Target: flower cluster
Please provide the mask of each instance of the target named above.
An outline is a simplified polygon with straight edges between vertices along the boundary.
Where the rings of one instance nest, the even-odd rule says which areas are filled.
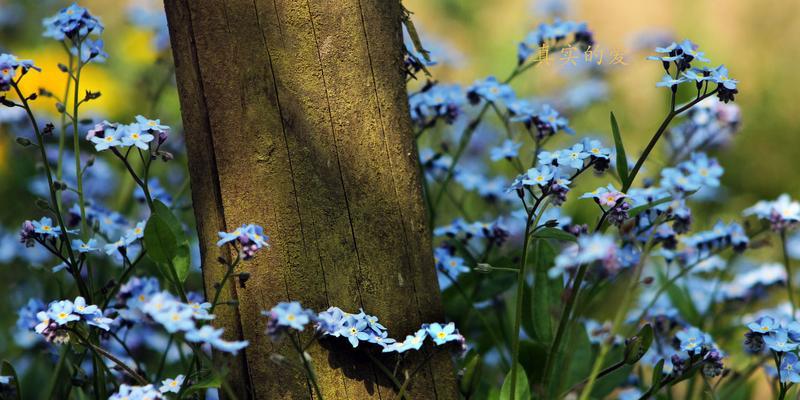
[[[727,69],[723,64],[715,68],[703,67],[691,67],[694,61],[709,62],[704,56],[703,52],[697,52],[698,46],[687,39],[679,44],[674,42],[666,47],[658,47],[655,51],[660,55],[647,57],[649,60],[661,61],[666,72],[661,81],[655,85],[659,87],[668,87],[675,93],[681,83],[694,82],[699,93],[705,85],[707,91],[709,83],[714,83],[718,86],[714,89],[720,101],[727,103],[734,99],[734,95],[738,93],[737,80],[730,78]],[[674,64],[675,72],[670,71]]]
[[[136,386],[124,384],[121,384],[117,392],[111,395],[108,400],[140,400],[147,399],[156,400],[163,399],[163,393],[155,388],[152,384],[141,386]]]
[[[653,319],[653,325],[655,332],[654,342],[641,361],[647,364],[654,365],[657,360],[664,359],[664,373],[668,374],[669,379],[679,378],[698,366],[704,375],[711,378],[721,375],[724,368],[723,361],[726,356],[719,348],[710,335],[680,319],[676,310],[671,309],[666,313],[648,313]]]
[[[426,86],[420,91],[409,96],[409,102],[412,120],[420,127],[431,126],[441,119],[450,125],[461,114],[465,96],[459,85],[450,85],[432,84]]]
[[[723,283],[720,289],[720,296],[726,300],[733,300],[750,301],[762,297],[766,294],[766,290],[772,287],[785,285],[787,279],[786,270],[783,265],[776,263],[768,263],[758,266],[748,266],[747,270],[738,273],[732,281]]]
[[[567,272],[572,271],[581,265],[594,265],[596,262],[599,267],[598,273],[605,277],[616,273],[620,266],[618,255],[619,249],[613,237],[609,235],[597,234],[592,235],[582,235],[578,237],[577,243],[567,246],[560,254],[556,256],[554,266],[548,270],[548,275],[551,279],[561,276]]]
[[[524,124],[527,129],[536,128],[536,138],[539,140],[555,135],[558,131],[563,131],[569,134],[574,134],[574,130],[570,129],[568,120],[560,115],[560,113],[551,106],[547,104],[543,104],[537,109],[527,101],[518,99],[507,102],[507,106],[511,122],[520,122]]]
[[[5,92],[9,90],[17,74],[17,70],[20,70],[23,75],[31,69],[41,71],[41,69],[33,64],[33,60],[20,60],[14,55],[4,53],[0,55],[0,92]]]
[[[106,331],[110,330],[110,326],[113,322],[113,319],[107,317],[105,312],[95,305],[88,305],[83,297],[78,296],[73,302],[68,300],[54,301],[49,304],[46,310],[39,311],[36,315],[39,322],[33,329],[36,333],[44,336],[47,341],[59,343],[68,340],[68,336],[65,330],[70,327],[69,323],[81,321],[89,325]]]
[[[670,129],[670,134],[665,137],[669,144],[669,149],[672,159],[679,160],[693,152],[718,149],[727,146],[741,127],[741,110],[736,104],[726,104],[715,98],[706,98],[687,111],[685,120]]]
[[[284,302],[277,305],[270,310],[261,312],[268,318],[267,333],[274,339],[280,338],[289,329],[303,331],[306,325],[313,322],[317,333],[323,337],[345,338],[354,349],[362,343],[369,343],[382,347],[382,352],[389,353],[403,353],[409,350],[419,350],[424,343],[426,338],[430,338],[436,345],[443,345],[450,342],[456,342],[463,348],[465,340],[458,332],[453,323],[445,324],[435,323],[425,324],[416,332],[406,337],[404,341],[398,341],[388,336],[387,330],[379,321],[377,317],[364,313],[362,309],[358,314],[347,313],[336,307],[331,307],[327,310],[316,314],[311,309],[305,309],[297,302]]]
[[[173,378],[169,378],[162,380],[161,386],[156,390],[154,385],[150,384],[142,386],[135,386],[124,384],[120,385],[118,391],[110,396],[108,400],[143,400],[147,399],[151,400],[164,399],[167,394],[178,394],[186,380],[185,376],[181,374]]]
[[[126,124],[111,123],[104,121],[98,124],[92,129],[88,131],[86,139],[94,143],[96,151],[101,151],[118,147],[125,148],[134,147],[146,151],[150,149],[150,143],[155,140],[158,148],[166,141],[169,135],[170,128],[166,125],[162,125],[159,120],[152,120],[139,115],[134,123]]]
[[[526,62],[534,53],[537,47],[550,46],[558,46],[566,43],[573,44],[583,47],[588,47],[592,46],[594,42],[592,33],[587,29],[586,23],[578,23],[571,21],[563,21],[557,18],[552,24],[541,23],[536,29],[528,33],[522,42],[518,46],[518,64],[520,65]]]
[[[183,333],[187,342],[207,344],[217,350],[234,354],[248,345],[248,341],[227,341],[222,339],[223,329],[216,329],[205,322],[215,319],[215,315],[208,313],[211,308],[211,303],[192,302],[188,304],[180,301],[167,291],[160,291],[158,281],[154,278],[137,278],[132,279],[121,287],[117,297],[119,314],[121,318],[129,322],[146,322],[157,323],[170,333]]]
[[[499,82],[495,76],[490,76],[482,80],[477,80],[467,89],[466,94],[467,98],[471,104],[479,104],[483,99],[487,102],[494,103],[511,101],[515,99],[515,94],[513,90],[508,84]]]
[[[605,187],[600,187],[590,192],[583,194],[580,198],[585,199],[589,198],[593,199],[608,216],[609,220],[616,225],[621,225],[624,221],[628,219],[628,212],[631,206],[627,200],[629,196],[617,190],[611,183]]]
[[[720,184],[720,178],[724,171],[715,158],[710,158],[704,153],[694,153],[689,160],[680,163],[674,168],[670,167],[662,169],[660,183],[662,187],[675,192],[684,193],[696,191],[703,187],[717,188]]]
[[[779,369],[778,374],[781,382],[800,383],[800,363],[797,352],[800,342],[800,323],[794,320],[782,321],[772,316],[765,315],[747,324],[749,330],[745,335],[744,345],[746,350],[751,353],[757,354],[767,349],[775,354]]]
[[[783,194],[773,201],[761,200],[754,205],[743,212],[744,216],[755,216],[760,219],[769,221],[774,231],[780,231],[796,225],[800,220],[800,203],[794,200],[787,194]]]
[[[476,221],[471,223],[467,222],[460,218],[456,218],[451,224],[438,227],[434,229],[433,234],[438,237],[443,236],[464,241],[468,241],[474,238],[484,239],[488,242],[500,245],[504,242],[508,235],[508,230],[504,225],[501,219],[486,222]]]
[[[527,189],[536,189],[543,196],[552,195],[552,204],[559,205],[566,201],[566,197],[573,179],[594,165],[595,171],[601,172],[609,167],[610,150],[602,146],[599,141],[592,139],[587,139],[568,148],[551,152],[543,151],[538,154],[537,161],[537,166],[516,177],[507,190],[507,192],[516,191],[521,198]]]
[[[74,40],[78,38],[84,37],[92,33],[98,34],[103,32],[103,26],[97,18],[90,14],[88,10],[73,3],[73,4],[59,11],[56,15],[43,20],[43,24],[45,29],[44,36],[58,40],[63,40],[67,38]]]
[[[248,260],[252,258],[258,250],[265,248],[269,248],[269,237],[265,234],[262,226],[251,224],[245,224],[231,232],[219,232],[218,235],[220,238],[217,243],[217,246],[222,246],[228,243],[238,243],[241,247],[241,252],[243,260]]]

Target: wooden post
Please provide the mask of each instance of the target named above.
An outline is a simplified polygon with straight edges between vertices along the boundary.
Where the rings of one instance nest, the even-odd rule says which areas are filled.
[[[228,359],[232,385],[240,398],[308,398],[312,396],[303,371],[275,361],[274,353],[298,362],[298,357],[286,342],[273,343],[265,334],[265,318],[259,314],[280,301],[295,300],[318,311],[334,306],[377,315],[393,337],[402,338],[418,329],[422,322],[442,321],[442,307],[432,259],[430,233],[427,226],[402,66],[401,4],[387,0],[165,0],[187,145],[193,201],[201,244],[206,291],[210,293],[225,271],[214,259],[224,255],[213,245],[218,231],[231,230],[243,223],[261,223],[270,235],[271,247],[240,267],[252,275],[245,288],[234,286],[222,293],[226,299],[238,299],[239,307],[219,306],[215,326],[226,328],[227,339],[249,339],[250,345],[238,358]],[[395,390],[378,368],[344,342],[329,342],[324,348],[316,344],[309,349],[325,399],[395,398]],[[448,354],[439,349],[425,364],[408,389],[409,399],[456,398],[454,376]],[[411,357],[403,367],[413,371],[426,357],[431,348]]]

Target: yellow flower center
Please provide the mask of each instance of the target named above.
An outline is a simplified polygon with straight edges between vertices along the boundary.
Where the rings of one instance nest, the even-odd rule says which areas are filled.
[[[105,141],[107,142],[111,142],[115,139],[111,136],[107,136],[106,138],[105,136]]]
[[[62,312],[58,314],[59,318],[60,319],[64,319],[69,315],[67,314],[68,313]]]
[[[446,337],[446,333],[442,331],[437,334],[437,336],[438,338],[443,339]]]
[[[296,318],[294,314],[288,314],[286,318],[289,321],[294,321]]]
[[[139,139],[140,135],[137,133],[132,133],[131,136],[132,139],[137,140]]]

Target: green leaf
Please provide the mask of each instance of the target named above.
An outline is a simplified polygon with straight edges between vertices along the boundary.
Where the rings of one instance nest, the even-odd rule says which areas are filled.
[[[480,383],[480,378],[482,374],[483,363],[480,355],[476,351],[472,351],[467,355],[463,370],[464,372],[459,382],[459,389],[462,395],[466,398],[472,398],[476,392]]]
[[[534,289],[532,295],[532,315],[534,328],[537,336],[543,343],[551,343],[553,339],[553,327],[551,310],[554,305],[560,305],[560,296],[562,289],[561,279],[551,279],[548,275],[548,271],[552,265],[555,257],[555,251],[551,245],[544,241],[537,241],[536,246],[536,261],[534,275]]]
[[[549,349],[549,344],[526,339],[520,341],[520,347],[519,360],[526,372],[528,378],[530,382],[537,383],[543,379],[544,369]]]
[[[522,366],[518,364],[517,367],[515,392],[512,398],[511,387],[511,370],[506,376],[502,386],[499,399],[502,400],[527,400],[531,398],[531,396],[529,384],[525,370]]]
[[[611,126],[616,149],[616,156],[617,172],[624,187],[627,187],[629,177],[628,176],[628,162],[621,136],[618,124],[614,115],[611,111],[610,118]]]
[[[649,349],[652,343],[654,337],[652,326],[649,324],[645,324],[634,337],[630,338],[627,343],[625,349],[624,360],[626,364],[632,365],[639,361]]]
[[[177,254],[178,248],[177,240],[169,224],[163,220],[159,214],[155,213],[150,216],[146,225],[144,233],[144,243],[149,257],[155,262],[159,264],[169,264]]]
[[[214,374],[201,381],[189,387],[185,390],[184,394],[189,394],[193,392],[207,389],[216,388],[220,388],[222,384],[222,376]]]
[[[181,223],[176,216],[172,213],[171,209],[159,200],[154,200],[154,207],[156,214],[166,222],[175,236],[178,247],[178,251],[176,255],[173,259],[173,266],[180,281],[184,283],[189,274],[191,263],[190,251],[188,238],[184,231]]]
[[[536,231],[534,234],[534,237],[542,239],[554,239],[562,241],[570,241],[574,242],[578,239],[573,235],[559,228],[554,228],[546,227]]]
[[[661,382],[664,376],[663,371],[663,366],[665,362],[665,359],[660,359],[654,367],[651,382],[651,386],[648,392],[651,396],[657,393],[661,386]]]
[[[21,391],[18,376],[15,369],[11,363],[6,360],[2,360],[2,366],[0,369],[0,375],[5,376],[12,376],[12,381],[10,384],[15,390],[15,398],[18,400],[22,399]]]

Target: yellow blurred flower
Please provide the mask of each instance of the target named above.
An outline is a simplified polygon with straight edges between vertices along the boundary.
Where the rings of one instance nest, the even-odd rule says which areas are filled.
[[[19,59],[32,59],[36,65],[42,68],[41,72],[32,71],[22,80],[20,85],[23,93],[28,94],[37,92],[39,88],[44,88],[60,98],[64,95],[67,74],[60,71],[57,67],[58,63],[68,64],[68,58],[63,49],[56,46],[49,46],[28,52],[20,52]],[[104,68],[103,64],[89,64],[81,71],[80,88],[80,99],[87,90],[102,92],[102,98],[87,103],[81,106],[81,113],[105,115],[120,106],[124,88]],[[40,98],[31,103],[33,108],[36,112],[45,112],[53,116],[57,115],[55,106],[56,100],[51,98]],[[72,108],[72,102],[68,101],[69,107]]]

